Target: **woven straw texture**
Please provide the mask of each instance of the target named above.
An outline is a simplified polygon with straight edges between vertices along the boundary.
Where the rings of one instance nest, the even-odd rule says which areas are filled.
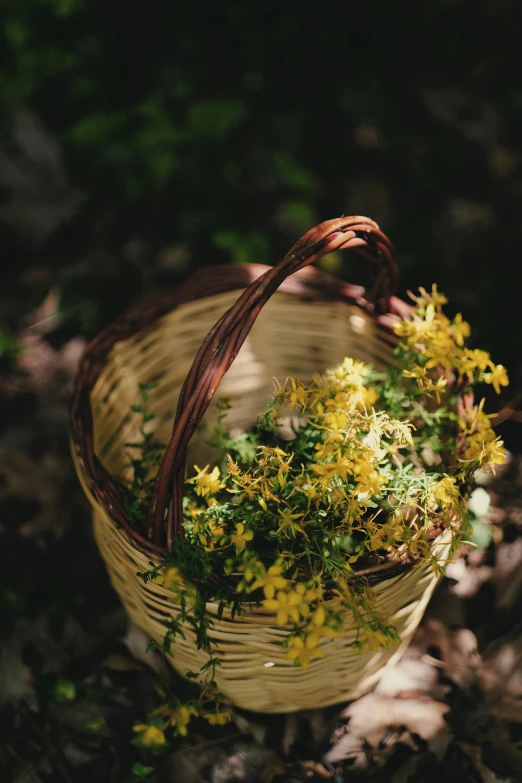
[[[89,417],[77,415],[89,364],[100,343],[91,348],[73,407],[73,454],[77,471],[94,511],[94,533],[113,585],[133,622],[161,644],[165,633],[164,620],[176,612],[171,592],[154,583],[145,583],[137,575],[160,561],[163,550],[129,533],[93,478],[94,464],[99,475],[128,479],[126,443],[137,440],[137,417],[129,414],[130,406],[138,401],[138,384],[155,379],[159,382],[150,399],[158,440],[168,442],[180,391],[201,343],[218,318],[234,304],[245,285],[258,277],[267,268],[252,266],[223,276],[223,272],[206,271],[170,300],[160,299],[145,308],[147,319],[126,318],[134,325],[126,333],[119,326],[103,356],[103,364],[88,392]],[[226,611],[218,621],[214,604],[206,608],[215,621],[208,634],[216,644],[215,654],[221,663],[215,674],[219,690],[239,707],[262,712],[285,712],[321,707],[359,697],[375,684],[385,665],[396,662],[409,644],[438,580],[428,565],[421,564],[406,568],[383,564],[374,587],[378,609],[397,626],[402,642],[395,647],[359,655],[351,649],[357,630],[347,617],[341,637],[320,640],[327,657],[313,661],[306,671],[284,659],[286,650],[282,643],[289,630],[278,627],[274,615],[255,605],[234,621]],[[230,396],[232,405],[227,421],[232,428],[247,428],[255,422],[273,388],[274,376],[283,382],[289,374],[308,382],[314,373],[335,365],[348,356],[368,362],[379,368],[393,361],[394,339],[387,327],[390,311],[400,312],[400,303],[392,301],[384,315],[377,319],[358,289],[328,278],[312,269],[303,269],[279,287],[258,317],[220,385],[218,396]],[[197,670],[208,660],[205,652],[197,650],[192,627],[185,628],[186,639],[174,638],[169,659],[179,673]],[[188,463],[206,464],[212,457],[203,445],[205,435],[196,433],[190,444]],[[439,558],[445,559],[449,547],[443,534],[432,544]],[[211,422],[217,413],[214,402],[207,411],[205,422]],[[90,431],[93,456],[83,445]]]

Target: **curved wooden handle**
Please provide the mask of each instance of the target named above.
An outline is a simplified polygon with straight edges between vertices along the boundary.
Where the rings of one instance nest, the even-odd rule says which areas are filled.
[[[166,531],[166,544],[170,552],[174,536],[183,536],[182,506],[188,443],[202,419],[223,377],[236,357],[261,310],[285,279],[297,271],[315,262],[332,251],[353,248],[376,265],[375,281],[367,297],[377,313],[387,312],[390,297],[395,291],[398,273],[390,242],[374,221],[364,217],[352,216],[326,221],[307,232],[280,262],[263,274],[245,289],[233,306],[218,320],[203,342],[183,385],[179,399],[172,434],[157,475],[149,507],[144,534],[157,545],[163,545]]]

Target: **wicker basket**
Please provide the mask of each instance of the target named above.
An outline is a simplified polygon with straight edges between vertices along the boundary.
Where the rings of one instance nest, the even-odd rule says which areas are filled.
[[[277,266],[225,266],[201,270],[173,293],[159,295],[130,310],[89,345],[78,373],[71,409],[71,427],[73,454],[78,474],[94,512],[94,534],[113,583],[132,621],[160,643],[165,635],[164,620],[173,614],[172,593],[156,583],[145,583],[136,575],[162,559],[175,536],[183,534],[181,509],[187,453],[192,465],[204,447],[196,429],[206,412],[209,420],[217,414],[212,399],[217,388],[234,402],[226,420],[232,428],[248,428],[264,408],[275,378],[284,379],[290,374],[304,381],[349,356],[381,367],[393,361],[394,336],[390,328],[394,320],[408,311],[407,305],[391,295],[397,279],[390,243],[372,220],[360,217],[347,217],[323,223],[306,234]],[[368,579],[374,586],[378,609],[395,624],[402,640],[395,648],[359,655],[351,649],[357,630],[347,616],[342,636],[321,640],[327,657],[313,661],[306,672],[286,660],[282,643],[288,632],[277,626],[275,615],[256,607],[234,621],[226,611],[218,621],[216,604],[206,606],[214,621],[209,633],[221,663],[215,675],[220,691],[239,707],[262,712],[285,712],[321,707],[355,698],[374,686],[385,666],[397,661],[408,645],[438,581],[428,563],[390,562],[368,569]],[[159,381],[149,400],[155,414],[159,439],[169,443],[159,470],[146,524],[141,532],[133,528],[125,513],[120,481],[128,476],[126,445],[137,437],[137,424],[129,409],[137,400],[139,382]],[[375,282],[369,294],[308,266],[333,250],[352,248],[375,265]],[[197,649],[193,630],[188,626],[185,640],[176,636],[171,649],[171,661],[177,671],[196,670],[207,660],[206,653]],[[443,534],[432,542],[438,557],[445,557],[449,546]]]

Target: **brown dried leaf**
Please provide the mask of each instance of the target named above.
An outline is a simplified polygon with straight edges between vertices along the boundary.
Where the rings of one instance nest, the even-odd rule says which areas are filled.
[[[350,705],[341,715],[350,719],[347,731],[324,757],[325,762],[333,763],[351,757],[354,761],[354,768],[364,768],[366,755],[365,746],[372,750],[372,758],[376,761],[376,753],[379,749],[380,764],[389,756],[396,742],[412,742],[412,735],[418,735],[428,742],[430,749],[438,755],[444,752],[450,735],[449,728],[444,718],[450,706],[434,700],[396,699],[371,693]]]
[[[486,650],[479,673],[480,686],[485,696],[487,704],[491,706],[500,704],[504,699],[513,700],[522,700],[522,633],[497,642],[490,646],[489,650]]]
[[[463,687],[469,687],[476,681],[481,660],[478,651],[478,643],[476,637],[471,630],[464,628],[450,631],[444,624],[433,618],[428,618],[418,629],[413,643],[416,650],[428,655],[429,650],[437,650],[442,663],[445,676]]]

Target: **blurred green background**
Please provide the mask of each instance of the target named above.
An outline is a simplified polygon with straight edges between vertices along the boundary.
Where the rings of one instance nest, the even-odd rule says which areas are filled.
[[[90,337],[145,291],[175,283],[200,266],[228,261],[274,263],[304,231],[320,221],[343,214],[363,214],[376,219],[394,242],[401,271],[399,292],[435,281],[473,326],[475,340],[520,379],[519,320],[522,184],[521,152],[522,100],[519,47],[521,3],[510,0],[439,0],[418,5],[415,12],[395,3],[336,4],[162,1],[147,4],[105,0],[5,0],[1,50],[0,220],[4,267],[0,304],[3,317],[1,349],[7,355],[22,312],[39,303],[50,285],[59,291],[61,336],[78,334]],[[324,262],[337,274],[353,278],[360,273],[343,257]]]

